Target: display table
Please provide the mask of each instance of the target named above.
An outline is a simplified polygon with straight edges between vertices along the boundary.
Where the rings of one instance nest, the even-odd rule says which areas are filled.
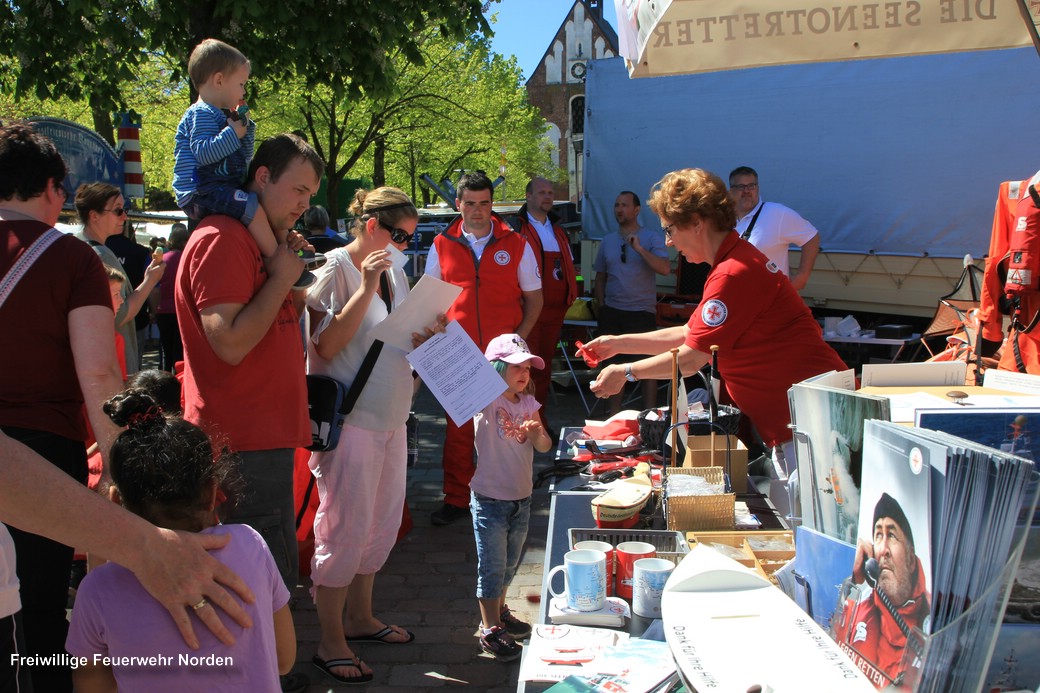
[[[543,574],[537,624],[548,624],[549,601],[552,597],[548,590],[548,575],[552,568],[564,564],[564,554],[571,549],[568,530],[575,528],[595,528],[590,501],[599,491],[577,491],[572,489],[585,483],[587,479],[575,475],[560,478],[550,485],[549,523],[546,538]],[[746,502],[750,511],[756,514],[761,522],[763,531],[787,528],[766,497],[760,494],[737,494],[737,500]],[[633,615],[621,629],[636,637],[641,637],[655,619]],[[565,440],[567,433],[581,430],[577,428],[562,428],[556,456],[557,462],[571,459],[570,447]],[[518,692],[543,691],[553,684],[548,683],[518,681]],[[664,520],[659,507],[651,518],[651,529],[666,529]],[[563,579],[557,576],[558,584]]]

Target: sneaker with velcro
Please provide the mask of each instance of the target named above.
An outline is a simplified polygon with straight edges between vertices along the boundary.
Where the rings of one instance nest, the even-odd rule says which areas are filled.
[[[490,654],[497,660],[506,662],[515,660],[521,656],[523,649],[504,628],[495,625],[489,632],[480,636],[480,646],[483,651]]]

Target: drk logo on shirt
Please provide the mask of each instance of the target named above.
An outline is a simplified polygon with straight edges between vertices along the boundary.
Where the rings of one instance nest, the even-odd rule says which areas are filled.
[[[707,325],[713,327],[718,326],[725,322],[728,315],[728,310],[725,304],[721,301],[717,299],[711,299],[705,303],[702,309],[702,321]]]

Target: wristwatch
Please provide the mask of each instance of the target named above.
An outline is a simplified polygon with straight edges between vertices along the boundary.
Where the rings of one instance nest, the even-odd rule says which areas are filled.
[[[626,364],[624,371],[627,382],[637,382],[637,378],[634,375],[632,371],[632,364]]]

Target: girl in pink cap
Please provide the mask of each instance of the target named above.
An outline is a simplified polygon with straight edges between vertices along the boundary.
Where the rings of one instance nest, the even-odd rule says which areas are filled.
[[[477,466],[471,482],[471,508],[478,560],[477,596],[482,618],[480,641],[481,648],[501,661],[511,661],[521,656],[522,648],[514,639],[528,637],[532,627],[511,614],[503,598],[517,568],[529,526],[534,451],[547,452],[553,445],[538,416],[540,405],[533,396],[534,386],[530,367],[545,368],[544,360],[532,353],[525,341],[518,334],[505,334],[492,339],[484,354],[506,382],[507,390],[474,417]]]

